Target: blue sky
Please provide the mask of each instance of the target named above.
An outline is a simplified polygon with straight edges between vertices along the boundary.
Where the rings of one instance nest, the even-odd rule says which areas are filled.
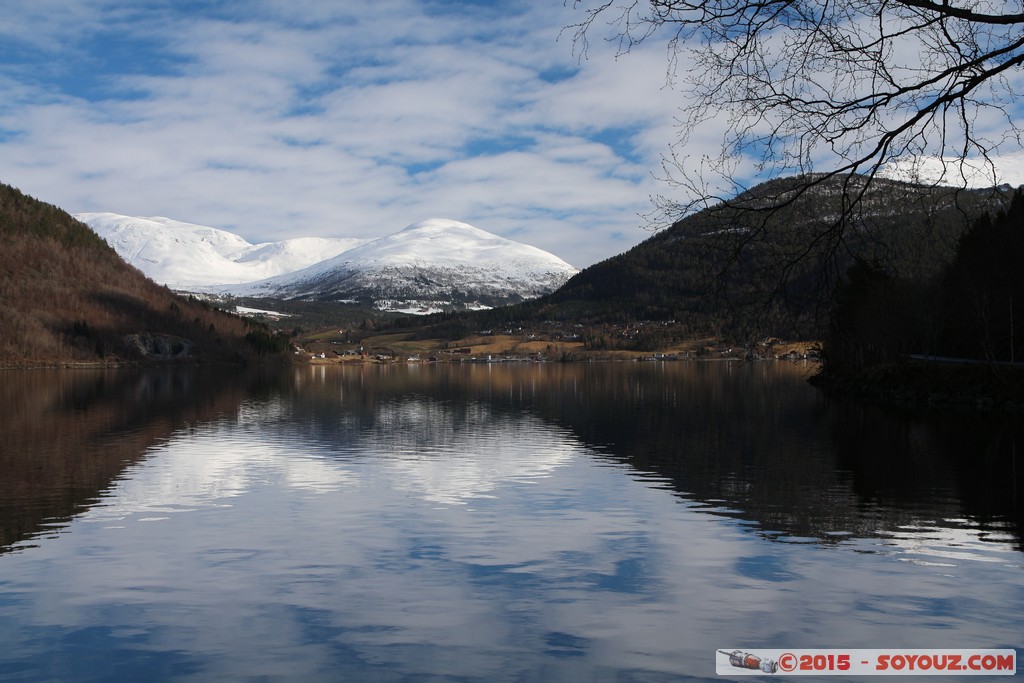
[[[647,237],[640,214],[650,211],[650,195],[667,191],[654,177],[673,137],[679,93],[665,88],[665,45],[646,46],[616,60],[613,46],[592,40],[588,58],[580,62],[563,27],[581,19],[571,2],[515,0],[505,2],[266,0],[208,2],[198,0],[35,0],[6,3],[0,28],[0,180],[71,212],[104,211],[142,216],[163,216],[235,231],[253,243],[299,236],[371,237],[389,234],[426,217],[452,218],[551,251],[580,268],[621,252]]]

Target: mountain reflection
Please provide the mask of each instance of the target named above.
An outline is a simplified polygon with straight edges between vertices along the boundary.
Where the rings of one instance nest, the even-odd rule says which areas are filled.
[[[140,372],[6,373],[0,391],[5,408],[0,424],[0,551],[58,529],[86,509],[105,518],[174,506],[191,506],[244,493],[264,476],[313,491],[337,491],[357,481],[346,465],[374,457],[394,488],[442,505],[464,504],[503,485],[546,476],[574,457],[597,458],[671,491],[685,503],[740,520],[765,537],[782,541],[844,542],[851,538],[882,538],[893,545],[917,545],[930,534],[955,547],[959,533],[973,541],[1020,542],[1022,471],[1015,458],[1021,421],[971,417],[933,419],[891,414],[849,402],[828,401],[804,381],[811,368],[784,363],[736,364],[724,363],[500,364],[298,367],[282,374],[234,376],[197,368]],[[169,439],[175,441],[175,459],[141,485],[124,474]],[[201,454],[188,449],[188,435],[199,432],[207,445]],[[95,506],[115,484],[119,495]],[[221,443],[214,459],[207,455],[210,443]]]
[[[805,382],[812,367],[785,363],[620,363],[586,364],[359,367],[335,370],[318,367],[298,370],[292,406],[323,439],[347,438],[338,430],[377,430],[394,435],[390,451],[425,454],[418,444],[442,444],[473,423],[495,421],[508,414],[521,421],[528,416],[568,432],[596,456],[623,465],[713,513],[743,519],[769,538],[840,542],[852,536],[898,538],[901,529],[937,520],[972,530],[972,535],[1001,540],[1011,533],[1019,540],[1023,517],[1021,496],[1023,468],[1016,464],[1016,445],[1022,426],[1019,420],[972,416],[928,418],[887,412],[851,402],[828,400]]]
[[[149,448],[181,429],[208,421],[220,415],[234,412],[252,385],[233,376],[226,382],[221,373],[191,369],[164,369],[139,371],[12,371],[1,373],[0,403],[5,407],[0,415],[0,534],[0,553],[43,533],[55,533],[73,517],[94,505],[126,468],[146,457]]]

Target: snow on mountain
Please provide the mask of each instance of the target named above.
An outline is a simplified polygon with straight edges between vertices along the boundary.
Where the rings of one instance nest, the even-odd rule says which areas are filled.
[[[351,239],[301,238],[253,245],[234,233],[160,217],[140,218],[108,213],[86,213],[75,215],[101,236],[126,260],[155,281],[180,290],[239,296],[354,300],[393,310],[417,311],[492,306],[520,301],[554,291],[579,270],[544,250],[494,235],[462,222],[445,219],[429,219],[409,226],[394,234],[374,240]]]
[[[297,270],[331,257],[367,242],[360,239],[306,237],[253,245],[239,236],[229,232],[161,217],[141,218],[109,213],[81,213],[74,216],[88,225],[111,245],[119,255],[156,282],[178,289],[199,291],[211,285],[250,282]]]
[[[969,158],[964,160],[949,158],[927,157],[894,161],[883,166],[879,175],[888,179],[924,184],[936,184],[977,189],[1007,184],[1018,187],[1024,184],[1024,152],[994,156],[988,161]]]
[[[457,306],[466,307],[499,305],[536,297],[555,290],[579,270],[559,258],[540,249],[503,238],[461,222],[445,219],[429,219],[411,225],[397,233],[374,240],[304,269],[257,282],[217,288],[217,292],[237,295],[373,301],[382,307],[403,310]]]

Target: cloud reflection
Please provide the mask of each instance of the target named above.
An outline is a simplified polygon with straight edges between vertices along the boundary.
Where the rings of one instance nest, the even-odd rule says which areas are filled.
[[[381,404],[374,428],[354,431],[345,443],[328,442],[314,433],[298,439],[292,430],[284,436],[275,429],[288,412],[280,403],[243,404],[236,418],[181,432],[165,445],[151,449],[146,460],[127,469],[85,516],[85,520],[110,522],[131,517],[138,521],[154,521],[169,513],[233,504],[232,500],[266,486],[280,486],[326,494],[362,485],[366,477],[386,480],[389,487],[443,505],[465,504],[507,486],[546,476],[578,455],[580,447],[569,435],[532,418],[513,420],[496,416],[483,404],[471,404],[469,411],[423,400],[402,400]],[[359,462],[368,459],[380,460],[368,465]]]
[[[582,444],[578,436],[518,404],[482,399],[495,386],[481,368],[472,393],[452,379],[445,398],[425,392],[410,372],[349,374],[344,385],[310,381],[301,392],[252,398],[231,416],[179,432],[124,472],[100,505],[33,549],[0,557],[0,670],[20,672],[26,680],[109,680],[142,675],[149,680],[488,680],[673,680],[714,677],[714,649],[722,647],[936,647],[994,647],[1013,644],[1024,626],[1018,607],[1024,599],[1024,574],[1007,562],[961,562],[956,568],[900,561],[913,555],[883,544],[891,539],[846,537],[837,544],[775,542],[750,531],[751,521],[720,515]],[[969,541],[936,534],[925,545]],[[561,403],[547,385],[535,393]],[[920,529],[902,529],[900,534],[928,538]]]

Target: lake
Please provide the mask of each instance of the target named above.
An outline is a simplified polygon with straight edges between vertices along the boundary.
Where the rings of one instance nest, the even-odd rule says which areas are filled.
[[[279,371],[226,372],[212,369],[2,372],[0,380],[0,679],[6,681],[716,681],[716,649],[729,648],[1018,648],[1024,645],[1024,465],[1015,446],[1024,434],[1019,418],[898,414],[826,397],[805,381],[813,366],[780,362],[630,363],[305,366]]]

